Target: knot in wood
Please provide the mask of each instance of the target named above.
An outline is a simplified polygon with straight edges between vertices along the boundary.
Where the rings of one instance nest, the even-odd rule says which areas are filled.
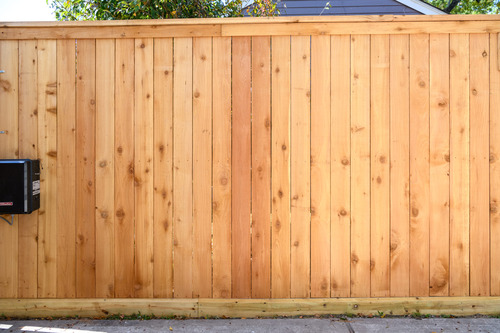
[[[497,213],[498,209],[497,204],[495,203],[491,203],[490,206],[490,213],[494,214]]]
[[[419,209],[415,207],[412,207],[411,212],[412,212],[412,216],[415,217],[417,217],[419,214]]]
[[[116,217],[121,218],[123,218],[125,215],[125,211],[124,213],[123,209],[118,209],[116,212]]]

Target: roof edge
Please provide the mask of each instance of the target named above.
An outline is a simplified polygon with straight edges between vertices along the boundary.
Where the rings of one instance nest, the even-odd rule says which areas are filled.
[[[448,13],[444,12],[444,11],[425,2],[420,0],[394,0],[423,14],[428,15],[448,15]]]

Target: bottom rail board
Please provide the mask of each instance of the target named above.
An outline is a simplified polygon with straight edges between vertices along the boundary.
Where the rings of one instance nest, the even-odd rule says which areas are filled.
[[[143,315],[160,317],[183,316],[192,318],[221,317],[235,318],[242,317],[262,317],[355,314],[366,315],[376,315],[382,313],[389,315],[404,315],[418,313],[424,315],[444,315],[465,316],[478,314],[489,315],[500,315],[500,297],[406,297],[402,298],[346,298],[324,299],[0,299],[0,315],[13,318],[43,318],[50,317],[54,318],[69,317],[105,317],[117,315],[129,316],[139,313]]]

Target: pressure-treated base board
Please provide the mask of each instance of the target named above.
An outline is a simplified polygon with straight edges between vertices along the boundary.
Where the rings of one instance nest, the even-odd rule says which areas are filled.
[[[208,317],[264,317],[310,315],[343,314],[361,314],[366,315],[383,313],[389,315],[402,315],[415,313],[435,315],[449,315],[464,316],[477,314],[490,315],[500,315],[500,297],[406,297],[404,298],[345,298],[323,299],[0,299],[0,315],[11,317],[33,318],[78,316],[83,317],[102,317],[119,314],[128,315],[140,313],[146,315],[165,316]]]
[[[9,317],[34,318],[42,318],[51,317],[55,318],[80,316],[78,317],[104,317],[117,314],[130,315],[140,313],[145,315],[170,316],[177,316],[198,317],[198,299],[121,299],[0,299],[0,315]]]

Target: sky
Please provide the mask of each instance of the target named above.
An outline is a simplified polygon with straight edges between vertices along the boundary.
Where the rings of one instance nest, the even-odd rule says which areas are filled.
[[[0,0],[0,22],[25,21],[55,21],[55,18],[45,0]]]

